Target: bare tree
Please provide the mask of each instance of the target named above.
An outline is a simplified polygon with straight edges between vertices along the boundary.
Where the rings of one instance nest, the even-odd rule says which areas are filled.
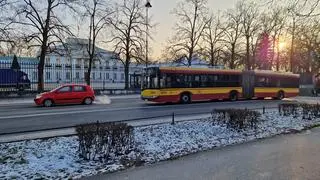
[[[39,53],[38,76],[38,91],[41,92],[43,91],[44,79],[43,75],[45,62],[45,57],[48,52],[55,50],[56,45],[62,43],[64,35],[72,35],[70,27],[64,24],[61,16],[60,16],[64,9],[68,8],[74,10],[71,5],[77,1],[75,0],[43,0],[39,1],[29,0],[23,0],[19,1],[15,1],[14,7],[16,11],[15,16],[11,20],[14,28],[19,29],[26,42],[30,44],[28,48],[40,48]]]
[[[250,44],[254,42],[251,41],[251,37],[254,36],[257,31],[259,27],[257,21],[258,15],[259,17],[258,9],[256,5],[256,4],[246,1],[240,1],[237,5],[237,10],[240,12],[241,16],[241,23],[243,28],[243,32],[246,42],[246,52],[245,69],[252,69],[255,65],[254,59],[251,60],[250,48]]]
[[[297,30],[297,36],[295,40],[296,47],[295,56],[298,56],[297,60],[295,63],[295,67],[300,67],[300,69],[295,68],[294,70],[297,72],[315,72],[317,73],[319,71],[318,66],[319,62],[316,62],[317,58],[316,57],[319,51],[320,41],[320,21],[317,19],[311,19],[311,20],[303,22],[303,26],[299,26]]]
[[[221,25],[220,17],[215,18],[212,14],[209,19],[206,27],[204,33],[204,41],[205,45],[204,52],[207,57],[209,57],[211,67],[217,65],[217,58],[216,60],[217,53],[219,53],[222,47],[221,46],[222,37],[223,33],[224,33],[222,28]]]
[[[114,51],[117,55],[116,59],[121,60],[124,66],[125,74],[125,89],[129,89],[129,68],[132,61],[143,61],[144,53],[145,41],[144,37],[145,37],[146,32],[144,28],[146,24],[145,18],[143,13],[144,7],[144,1],[140,0],[123,0],[122,3],[117,5],[118,9],[115,18],[109,19],[109,23],[113,29],[111,42],[113,42],[115,48]],[[149,23],[147,25],[151,27]]]
[[[225,53],[227,63],[229,64],[229,68],[231,69],[235,69],[236,67],[237,61],[240,59],[237,59],[237,47],[239,47],[239,43],[243,29],[241,25],[241,12],[236,11],[232,10],[228,10],[226,16],[227,14],[227,21],[226,25],[223,29],[224,40],[223,41],[227,49]]]
[[[106,0],[86,0],[83,2],[83,6],[85,9],[84,17],[89,19],[89,34],[87,52],[88,52],[89,60],[88,70],[85,78],[88,85],[90,85],[90,79],[93,61],[97,59],[97,54],[96,49],[97,39],[101,33],[102,31],[108,24],[109,19],[112,13],[111,9],[109,8],[111,4],[108,4]]]
[[[200,41],[204,33],[205,28],[208,21],[206,18],[206,15],[208,11],[206,5],[207,7],[207,0],[186,0],[178,3],[177,7],[173,11],[173,13],[178,19],[174,29],[175,30],[175,34],[171,41],[168,49],[174,54],[181,54],[178,56],[185,56],[188,62],[188,66],[191,66],[191,62],[194,55],[200,48]]]

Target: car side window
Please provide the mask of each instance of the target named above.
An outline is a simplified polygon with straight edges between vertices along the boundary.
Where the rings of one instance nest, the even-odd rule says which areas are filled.
[[[86,90],[87,89],[83,86],[74,86],[74,90],[72,91],[77,92],[85,92]]]
[[[71,86],[66,86],[61,88],[57,91],[60,93],[71,92],[72,88]]]

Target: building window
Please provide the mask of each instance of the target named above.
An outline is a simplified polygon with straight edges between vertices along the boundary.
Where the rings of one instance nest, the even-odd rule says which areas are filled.
[[[106,73],[105,75],[105,79],[108,79],[106,80],[110,79],[109,74],[110,73]]]
[[[45,59],[45,63],[46,65],[50,65],[51,61],[50,63],[50,57],[46,57]]]
[[[56,58],[56,63],[57,65],[61,65],[61,59],[58,55]]]
[[[125,78],[125,76],[123,72],[121,75],[121,80],[124,80]]]
[[[66,63],[66,65],[71,65],[71,59],[69,58],[67,58]]]
[[[46,72],[46,78],[47,80],[51,80],[51,73],[50,72]]]
[[[78,72],[76,72],[76,79],[80,79],[80,73]]]
[[[37,74],[38,76],[37,72],[33,72],[32,77],[33,80],[37,80],[37,76],[38,78]]]
[[[117,62],[115,60],[113,64],[113,69],[117,69]]]
[[[89,60],[85,59],[87,60],[84,60],[84,67],[87,68],[89,67]]]
[[[113,75],[113,79],[116,80],[117,80],[117,73],[114,73]]]
[[[76,60],[76,65],[77,67],[81,67],[82,63],[82,60],[80,58]]]
[[[66,79],[69,80],[71,79],[71,73],[70,72],[66,72]]]
[[[100,71],[99,79],[102,79],[102,73]]]
[[[61,73],[60,72],[56,72],[56,80],[60,80],[61,78]]]
[[[94,71],[92,74],[92,78],[95,79],[96,78],[95,75],[96,75]]]
[[[110,65],[109,61],[107,61],[105,62],[106,66],[106,69],[110,69]]]

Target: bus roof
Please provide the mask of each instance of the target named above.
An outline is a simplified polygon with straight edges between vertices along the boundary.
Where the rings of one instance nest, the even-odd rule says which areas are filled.
[[[256,70],[254,71],[256,75],[269,76],[275,76],[279,77],[279,76],[283,77],[294,78],[299,78],[300,76],[301,75],[297,74],[282,72],[277,72],[266,70]]]
[[[224,70],[219,69],[201,68],[180,67],[179,67],[159,67],[160,71],[163,72],[167,73],[184,74],[226,74],[241,75],[243,71],[241,70],[228,70],[222,69]],[[256,75],[271,76],[275,76],[279,77],[279,76],[283,77],[294,78],[299,78],[300,75],[291,73],[277,72],[266,70],[255,70],[253,71]]]
[[[227,74],[240,75],[242,71],[238,70],[223,70],[219,69],[201,68],[197,68],[179,67],[161,67],[159,68],[161,72],[170,73],[174,73],[179,74],[183,73],[184,74]]]

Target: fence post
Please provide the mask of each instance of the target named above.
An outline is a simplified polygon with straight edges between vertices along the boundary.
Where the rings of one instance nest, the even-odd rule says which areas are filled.
[[[173,111],[172,116],[172,123],[170,124],[174,125],[175,123],[175,115]]]

